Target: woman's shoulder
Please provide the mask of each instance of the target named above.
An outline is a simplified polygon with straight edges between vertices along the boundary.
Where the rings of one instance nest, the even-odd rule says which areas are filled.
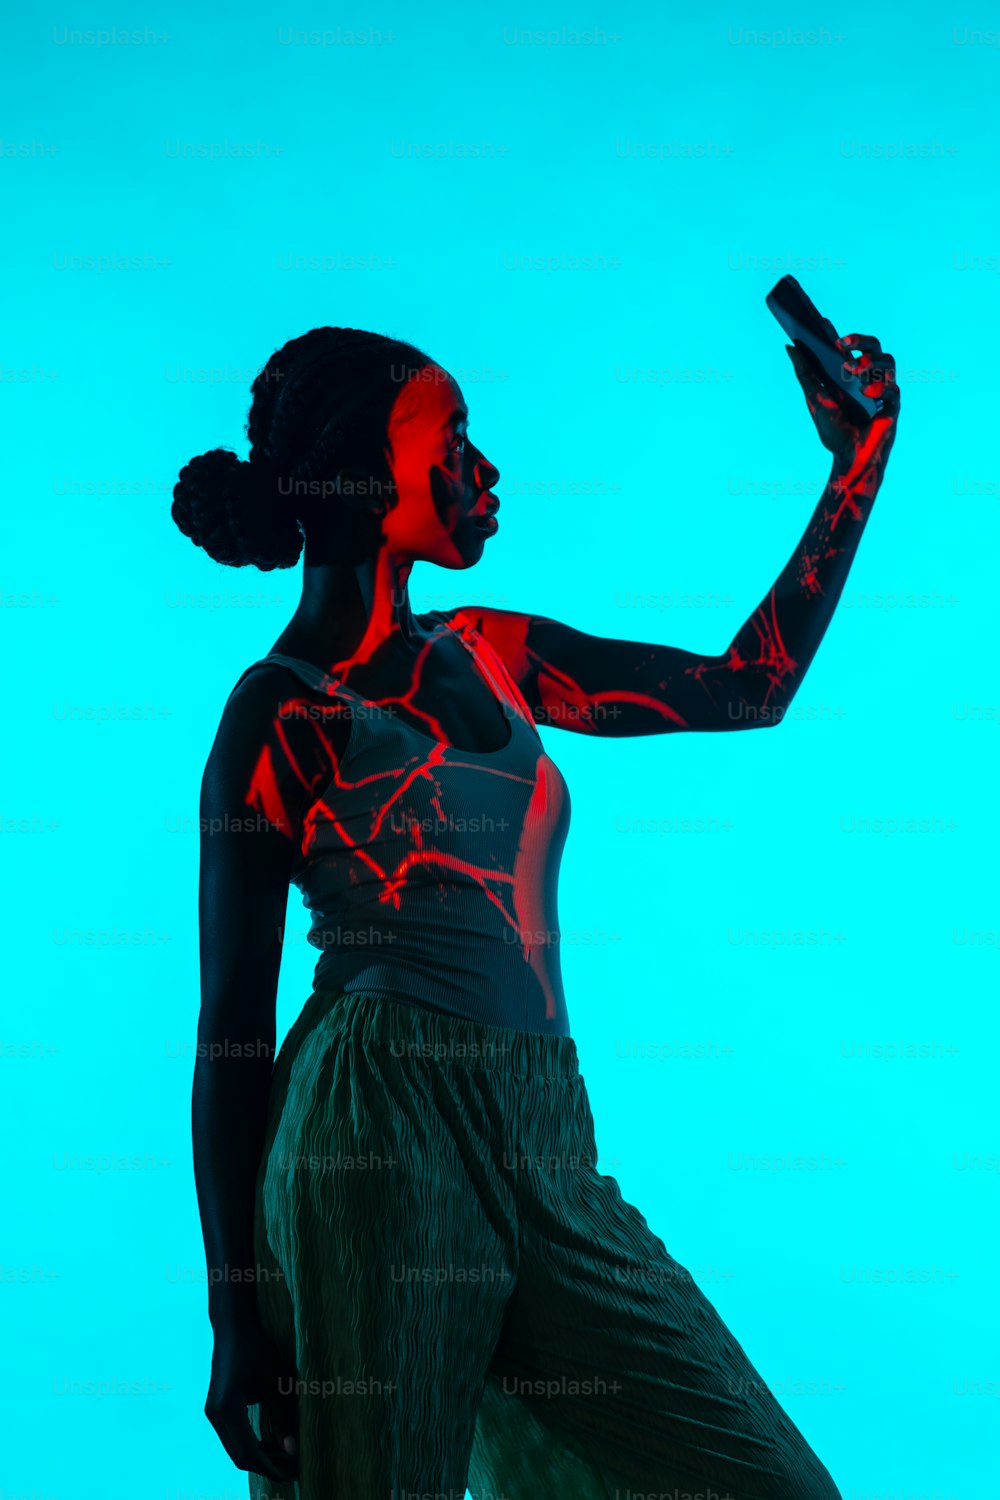
[[[217,744],[245,746],[274,739],[280,726],[279,739],[289,739],[300,719],[310,720],[318,710],[310,703],[309,708],[303,708],[302,699],[324,700],[323,718],[333,724],[342,705],[339,694],[333,700],[310,676],[307,670],[308,664],[277,660],[267,657],[251,663],[241,675],[225,700],[220,718]]]
[[[290,692],[317,696],[323,698],[350,694],[344,685],[313,661],[287,653],[275,651],[251,664],[240,677],[227,699],[227,704],[240,694],[254,701],[283,696]]]
[[[265,659],[252,663],[241,675],[224,704],[205,766],[204,785],[218,784],[225,792],[245,799],[250,788],[272,787],[279,790],[283,799],[299,799],[299,787],[306,791],[325,774],[329,780],[331,754],[338,758],[345,749],[350,730],[349,722],[337,711],[342,705],[326,703],[321,709],[311,700],[312,696],[291,668],[280,662]]]
[[[294,683],[298,680],[294,669],[286,663],[268,658],[261,658],[251,663],[240,676],[227,697],[227,705],[239,696],[248,701],[263,698]]]

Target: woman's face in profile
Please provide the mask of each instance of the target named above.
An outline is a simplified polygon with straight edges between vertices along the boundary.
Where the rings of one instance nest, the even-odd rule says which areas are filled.
[[[439,366],[431,364],[412,376],[400,391],[389,417],[387,458],[396,490],[394,502],[382,519],[382,532],[388,551],[398,558],[428,561],[449,568],[467,568],[480,559],[487,539],[497,530],[495,521],[483,526],[483,519],[500,504],[490,492],[500,473],[467,437],[468,411],[457,382]]]

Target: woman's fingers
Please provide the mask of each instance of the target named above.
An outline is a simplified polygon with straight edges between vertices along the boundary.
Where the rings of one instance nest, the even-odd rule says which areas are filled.
[[[838,346],[846,352],[856,349],[864,351],[881,352],[880,343],[877,336],[853,333],[841,337],[836,341]]]
[[[259,1439],[254,1431],[245,1407],[238,1412],[227,1412],[214,1424],[227,1452],[238,1468],[276,1480],[295,1478],[297,1471],[296,1458],[267,1437]]]
[[[880,342],[876,336],[852,333],[837,340],[837,345],[848,357],[845,361],[845,369],[858,379],[863,393],[875,397],[895,388],[895,360],[893,355],[881,349]],[[860,359],[854,360],[850,352],[856,349],[861,351]]]

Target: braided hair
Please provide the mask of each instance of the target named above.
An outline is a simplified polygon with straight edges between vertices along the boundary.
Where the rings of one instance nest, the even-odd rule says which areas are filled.
[[[305,542],[302,522],[318,512],[314,494],[327,493],[344,465],[357,465],[370,474],[381,473],[389,414],[401,388],[411,376],[434,362],[412,344],[365,330],[323,326],[292,339],[274,353],[254,380],[246,431],[251,445],[248,461],[227,448],[216,448],[193,457],[179,472],[170,513],[181,531],[219,563],[269,570],[294,566]]]

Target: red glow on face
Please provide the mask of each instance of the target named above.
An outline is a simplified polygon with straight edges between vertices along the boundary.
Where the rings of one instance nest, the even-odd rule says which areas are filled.
[[[382,520],[383,545],[394,558],[427,560],[449,568],[467,568],[481,556],[487,536],[474,525],[474,516],[483,510],[482,496],[499,481],[499,471],[468,436],[468,409],[457,383],[441,367],[432,364],[411,376],[396,399],[387,426],[387,458],[395,488],[395,501]]]

